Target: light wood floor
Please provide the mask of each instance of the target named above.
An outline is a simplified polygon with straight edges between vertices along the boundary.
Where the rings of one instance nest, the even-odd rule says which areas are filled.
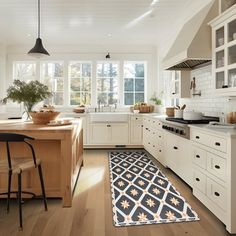
[[[81,171],[75,191],[72,208],[62,208],[60,199],[48,199],[49,211],[45,213],[42,201],[38,199],[27,202],[23,207],[24,231],[18,231],[18,208],[13,200],[11,206],[10,213],[6,215],[5,206],[6,201],[0,200],[0,235],[21,235],[25,236],[30,235],[37,236],[41,235],[56,236],[132,236],[180,236],[184,235],[191,236],[222,236],[229,235],[225,229],[224,225],[193,196],[189,187],[185,184],[170,171],[166,170],[163,171],[166,175],[199,215],[201,220],[197,222],[164,224],[140,226],[118,227],[114,227],[112,221],[111,199],[110,190],[107,150],[86,150],[84,157],[84,166]]]

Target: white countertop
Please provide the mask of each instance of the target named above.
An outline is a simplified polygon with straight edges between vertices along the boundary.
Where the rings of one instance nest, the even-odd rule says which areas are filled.
[[[224,136],[232,138],[236,138],[236,129],[227,128],[223,128],[209,127],[208,125],[204,124],[192,124],[187,126],[191,127],[189,128],[199,129],[206,132],[210,132],[216,135]]]

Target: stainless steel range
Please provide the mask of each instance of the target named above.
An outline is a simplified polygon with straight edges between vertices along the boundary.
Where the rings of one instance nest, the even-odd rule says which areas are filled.
[[[162,129],[163,129],[174,134],[182,137],[188,139],[190,138],[190,128],[187,126],[190,124],[207,124],[211,121],[219,121],[219,118],[217,117],[213,117],[205,116],[200,120],[186,120],[177,118],[169,117],[164,120],[162,120]]]

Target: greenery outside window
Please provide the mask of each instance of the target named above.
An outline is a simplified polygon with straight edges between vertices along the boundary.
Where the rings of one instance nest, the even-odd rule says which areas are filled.
[[[119,64],[116,62],[98,62],[97,65],[97,104],[109,105],[116,104],[118,101],[118,92]]]
[[[48,101],[44,101],[51,103],[55,105],[63,105],[64,97],[64,63],[62,62],[43,62],[41,66],[41,82],[48,86],[50,90],[53,94],[52,98]]]
[[[74,61],[69,63],[69,70],[70,90],[70,105],[91,105],[91,90],[92,70],[92,63],[90,62],[82,62]]]
[[[125,62],[124,65],[124,105],[132,105],[136,103],[143,102],[145,101],[145,63],[141,62]]]

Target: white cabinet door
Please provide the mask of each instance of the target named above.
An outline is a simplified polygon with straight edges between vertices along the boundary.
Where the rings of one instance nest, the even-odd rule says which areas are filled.
[[[134,145],[142,145],[143,143],[143,127],[142,123],[139,123],[133,122],[131,123],[130,136],[130,143]]]
[[[192,168],[191,159],[190,144],[190,140],[182,138],[176,135],[168,133],[165,133],[165,161],[168,167],[171,169],[178,175],[186,182],[191,186],[192,186]]]
[[[111,123],[109,129],[110,127],[109,131],[111,132],[111,139],[107,141],[110,143],[112,143],[116,145],[127,145],[129,140],[129,133],[128,124],[126,123],[117,124],[119,123]]]
[[[98,123],[94,124],[90,124],[89,126],[90,132],[90,143],[93,144],[105,144],[109,141],[108,140],[110,133],[109,131],[110,127],[108,127],[108,124]]]

